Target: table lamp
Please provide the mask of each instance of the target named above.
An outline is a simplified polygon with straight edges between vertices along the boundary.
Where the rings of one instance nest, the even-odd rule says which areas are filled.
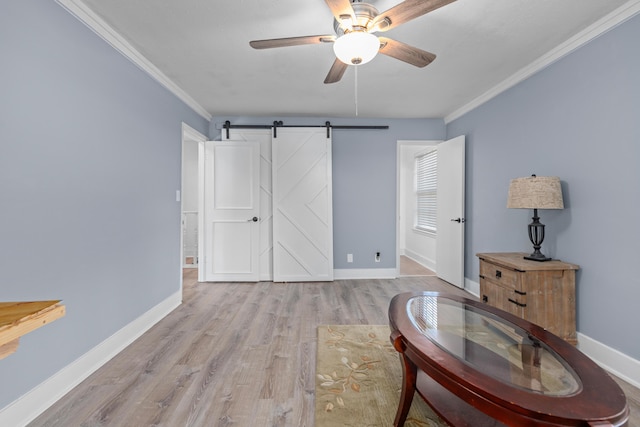
[[[507,208],[534,209],[532,221],[528,226],[528,234],[534,248],[534,252],[524,258],[529,260],[540,261],[547,261],[552,259],[539,252],[545,236],[545,225],[539,222],[538,209],[563,209],[564,207],[560,179],[557,177],[539,177],[534,174],[530,177],[516,178],[511,180],[508,195]]]

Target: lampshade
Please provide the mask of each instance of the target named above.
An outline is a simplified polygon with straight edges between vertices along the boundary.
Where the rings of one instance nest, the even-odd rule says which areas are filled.
[[[336,57],[345,64],[350,65],[359,65],[364,64],[372,60],[376,55],[380,47],[379,39],[373,34],[362,31],[355,31],[347,33],[340,37],[335,41],[333,46]]]
[[[534,176],[512,179],[511,181],[508,194],[507,208],[542,209],[564,209],[562,192],[559,177],[540,177],[533,175]]]

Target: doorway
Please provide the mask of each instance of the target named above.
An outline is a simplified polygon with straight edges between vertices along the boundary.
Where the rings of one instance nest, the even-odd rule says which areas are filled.
[[[465,220],[464,216],[465,136],[460,136],[447,141],[398,141],[397,150],[397,224],[396,228],[397,236],[397,276],[402,275],[401,266],[408,264],[402,257],[406,257],[422,266],[434,271],[438,277],[460,288],[465,287],[464,268],[464,236]],[[437,201],[433,201],[435,209],[435,218],[431,218],[423,225],[424,217],[420,216],[420,225],[416,225],[416,214],[418,210],[418,198],[416,194],[416,160],[420,155],[437,150],[436,177],[437,188],[435,192]]]
[[[207,139],[204,135],[182,122],[181,178],[181,185],[179,199],[181,203],[180,266],[181,271],[185,268],[198,270],[199,260],[199,231],[201,227],[201,219],[199,213],[201,209],[199,198],[199,163],[203,144]]]
[[[414,226],[414,214],[416,210],[414,165],[416,155],[436,146],[440,141],[398,141],[397,153],[398,187],[397,191],[398,197],[398,215],[397,226],[398,246],[397,250],[398,258],[398,276],[415,275],[419,272],[435,272],[437,268],[436,263],[436,234],[416,230]]]

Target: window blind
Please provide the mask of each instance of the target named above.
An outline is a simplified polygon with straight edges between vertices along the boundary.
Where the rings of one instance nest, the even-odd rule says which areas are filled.
[[[437,194],[437,150],[434,150],[416,157],[416,185],[417,207],[417,212],[415,224],[416,228],[432,232],[436,232]]]

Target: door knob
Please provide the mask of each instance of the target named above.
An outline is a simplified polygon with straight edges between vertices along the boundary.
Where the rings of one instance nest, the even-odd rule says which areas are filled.
[[[259,218],[255,216],[254,217],[246,221],[251,222],[258,222]]]
[[[454,222],[463,223],[467,221],[463,218],[454,218],[456,219],[451,219],[450,221]]]

